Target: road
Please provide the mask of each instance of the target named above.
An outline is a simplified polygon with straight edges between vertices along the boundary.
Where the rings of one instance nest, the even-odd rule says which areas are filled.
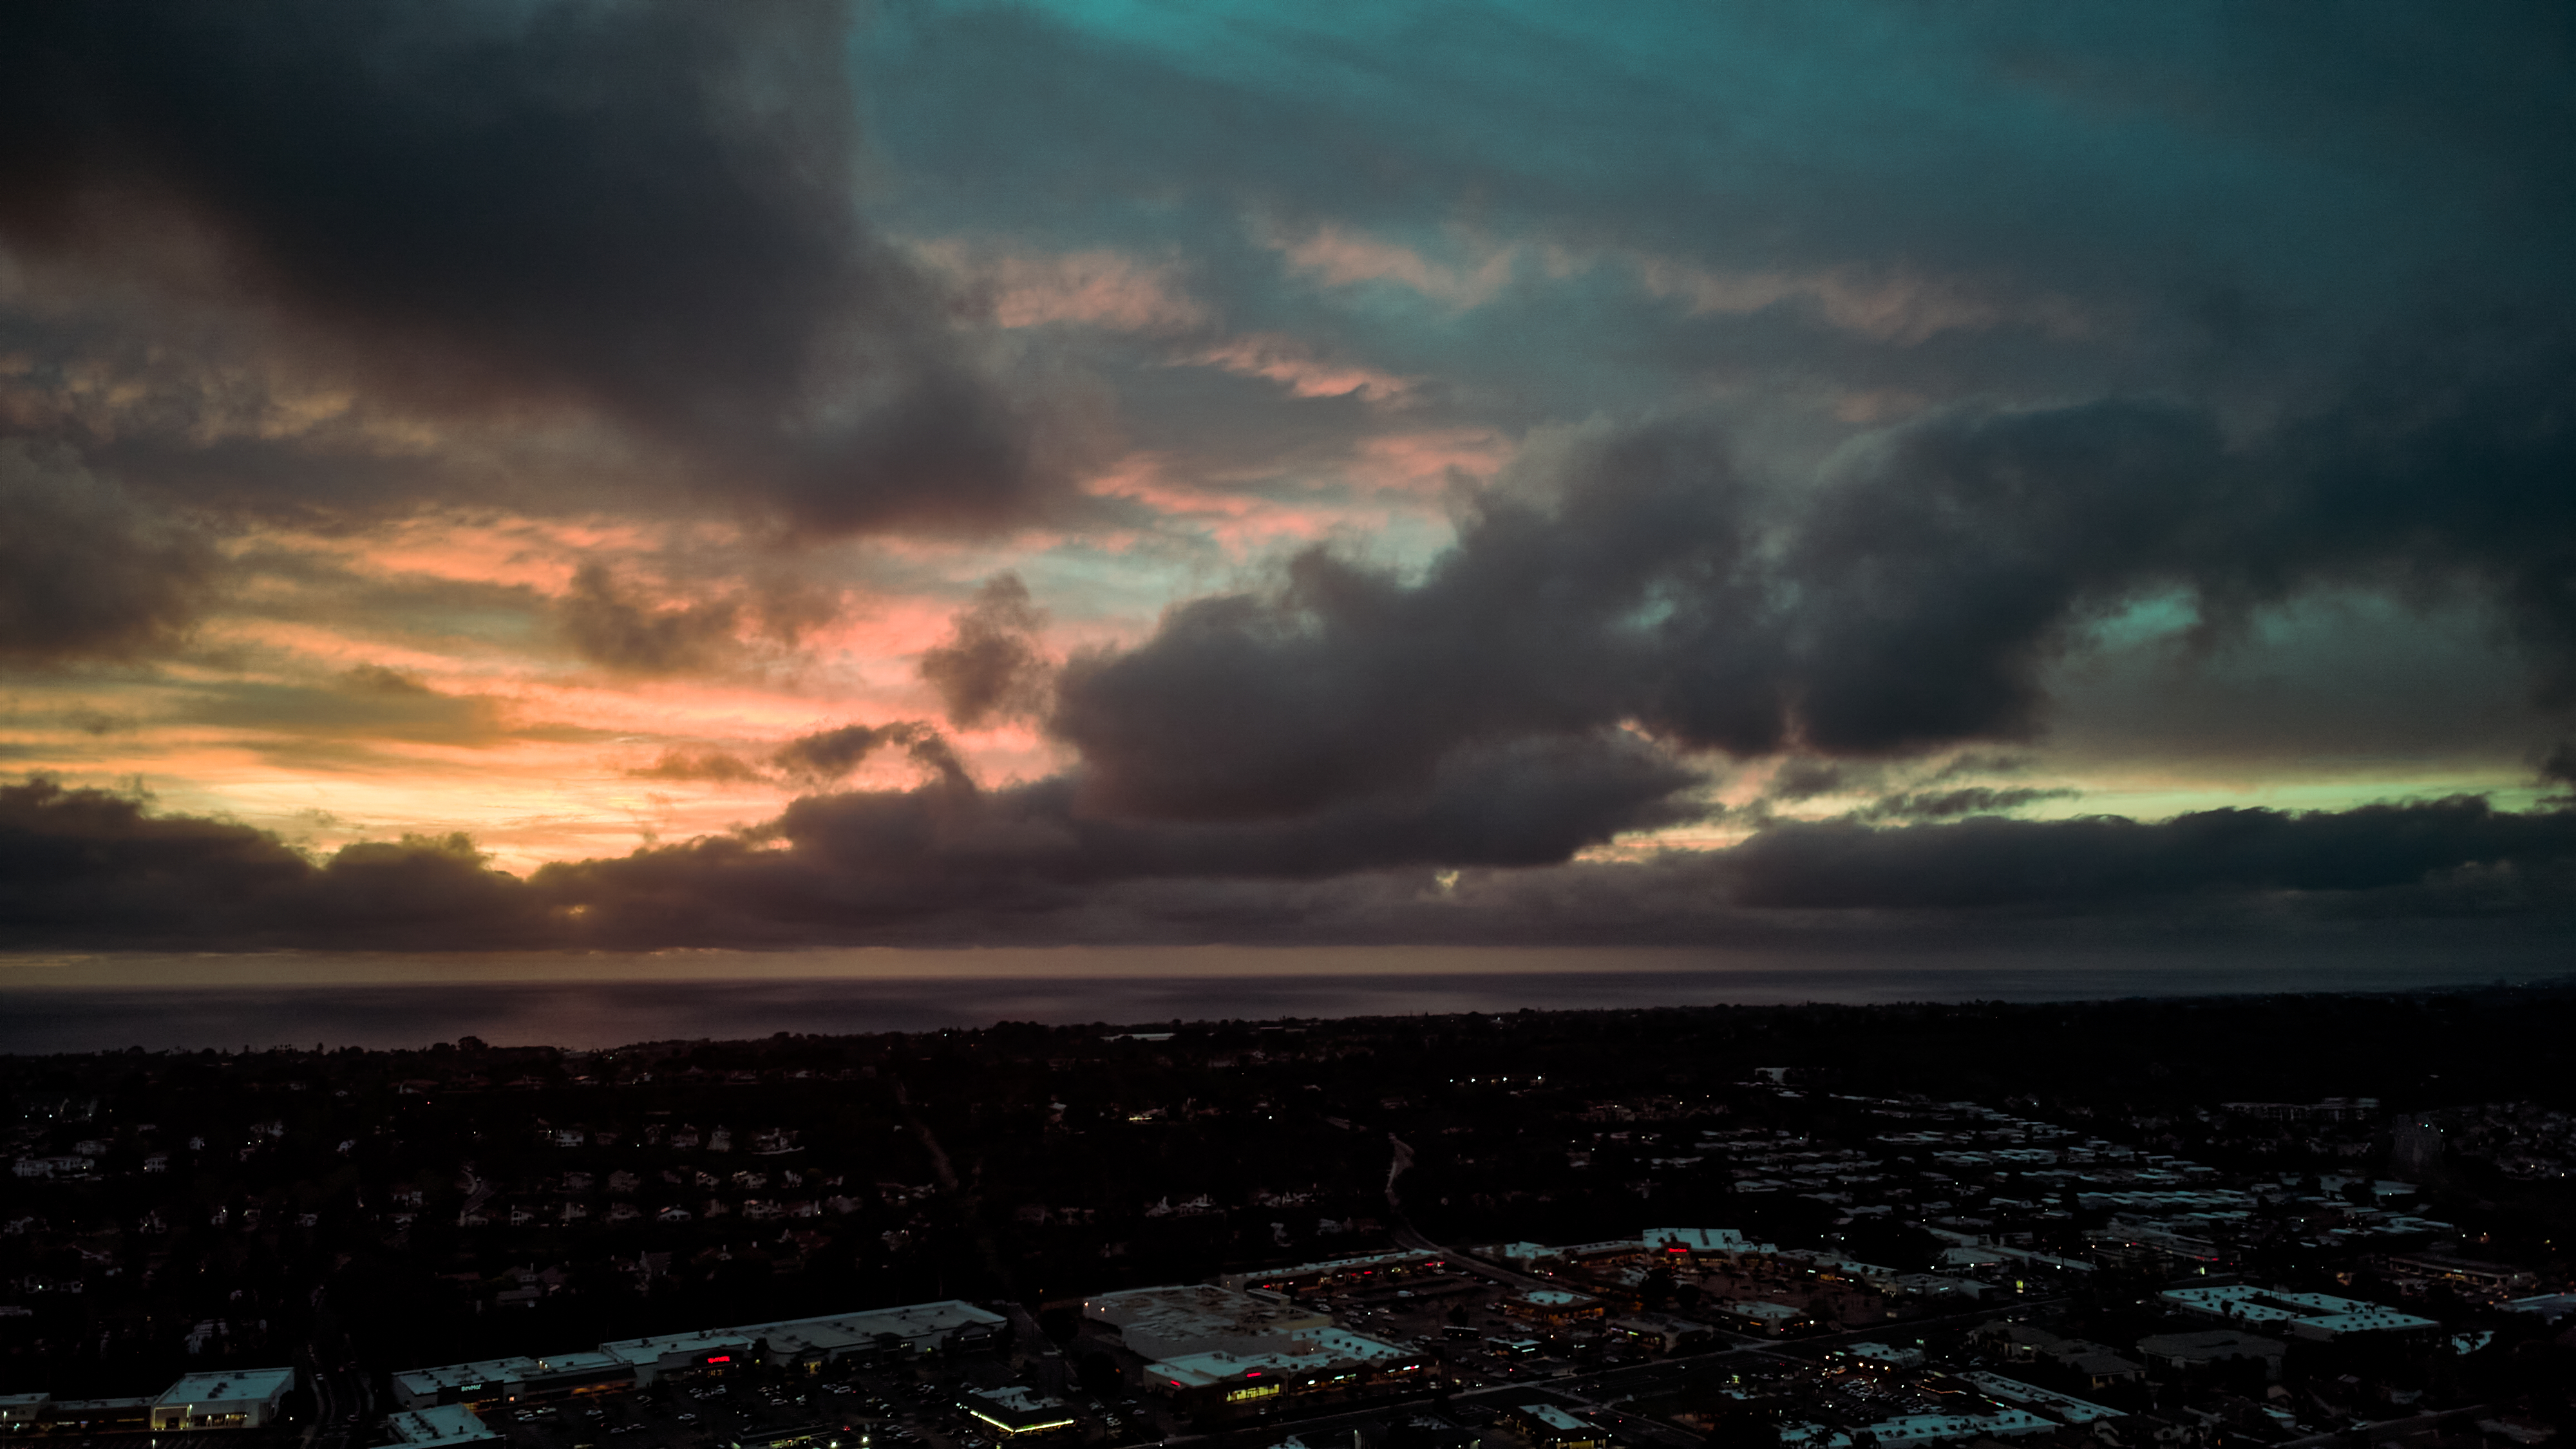
[[[2404,1418],[2375,1422],[2365,1427],[2334,1431],[2285,1442],[2274,1449],[2321,1449],[2325,1446],[2380,1442],[2434,1426],[2438,1422],[2455,1416],[2473,1420],[2475,1416],[2489,1411],[2490,1405],[2480,1404],[2467,1407],[2428,1412]]]
[[[317,1339],[297,1354],[312,1390],[313,1413],[300,1438],[301,1449],[345,1449],[373,1417],[372,1393],[362,1374],[349,1365],[344,1356],[345,1345],[329,1345]]]

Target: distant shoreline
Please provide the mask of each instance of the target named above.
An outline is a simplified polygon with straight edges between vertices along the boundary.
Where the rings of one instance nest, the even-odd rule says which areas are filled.
[[[335,975],[246,972],[225,981],[220,967],[179,985],[167,960],[124,972],[111,962],[0,969],[0,1053],[19,1055],[127,1050],[261,1049],[278,1044],[407,1048],[474,1035],[495,1044],[597,1049],[655,1040],[756,1038],[783,1031],[838,1035],[985,1027],[1003,1021],[1124,1024],[1734,1005],[2093,1001],[2286,994],[2375,994],[2569,982],[2564,972],[2507,971],[2488,965],[2253,968],[2237,961],[2205,966],[1826,964],[1608,970],[1311,971],[1184,975],[1143,971],[1004,975],[909,972],[762,974],[713,970],[699,957],[692,973],[619,974],[603,965],[584,976],[520,978],[465,965],[446,979],[421,979],[407,970],[369,980],[342,960]]]

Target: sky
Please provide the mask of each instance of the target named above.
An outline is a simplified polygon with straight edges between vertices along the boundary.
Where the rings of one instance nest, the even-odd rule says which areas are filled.
[[[0,948],[34,950],[1637,945],[1882,952],[2129,947],[2546,957],[2576,926],[2576,69],[2576,18],[2559,5],[1846,4],[676,3],[254,3],[12,6],[0,18],[0,168]]]

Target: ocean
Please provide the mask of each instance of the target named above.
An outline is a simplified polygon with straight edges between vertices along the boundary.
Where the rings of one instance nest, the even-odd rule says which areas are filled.
[[[0,957],[0,1053],[300,1046],[418,1047],[471,1035],[489,1042],[591,1049],[658,1040],[923,1031],[1017,1021],[1135,1026],[1199,1021],[1734,1004],[2085,1000],[2317,991],[2386,991],[2533,979],[2539,971],[2499,971],[2493,960],[2360,963],[2331,959],[1863,957],[1778,959],[1695,951],[1558,951],[1174,948],[1169,950],[678,952],[631,956],[132,955]]]

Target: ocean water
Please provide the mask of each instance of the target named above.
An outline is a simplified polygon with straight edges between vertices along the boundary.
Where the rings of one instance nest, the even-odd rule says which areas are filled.
[[[1018,1021],[1144,1025],[1182,1020],[1299,1018],[1733,1004],[2084,1000],[2311,991],[2382,991],[2535,979],[2543,971],[2499,969],[2494,961],[2357,964],[2336,960],[2012,959],[1744,959],[1689,952],[1223,951],[1011,952],[674,953],[622,958],[60,957],[0,959],[0,1053],[306,1046],[416,1047],[472,1034],[492,1043],[594,1048],[657,1040],[914,1031]]]

